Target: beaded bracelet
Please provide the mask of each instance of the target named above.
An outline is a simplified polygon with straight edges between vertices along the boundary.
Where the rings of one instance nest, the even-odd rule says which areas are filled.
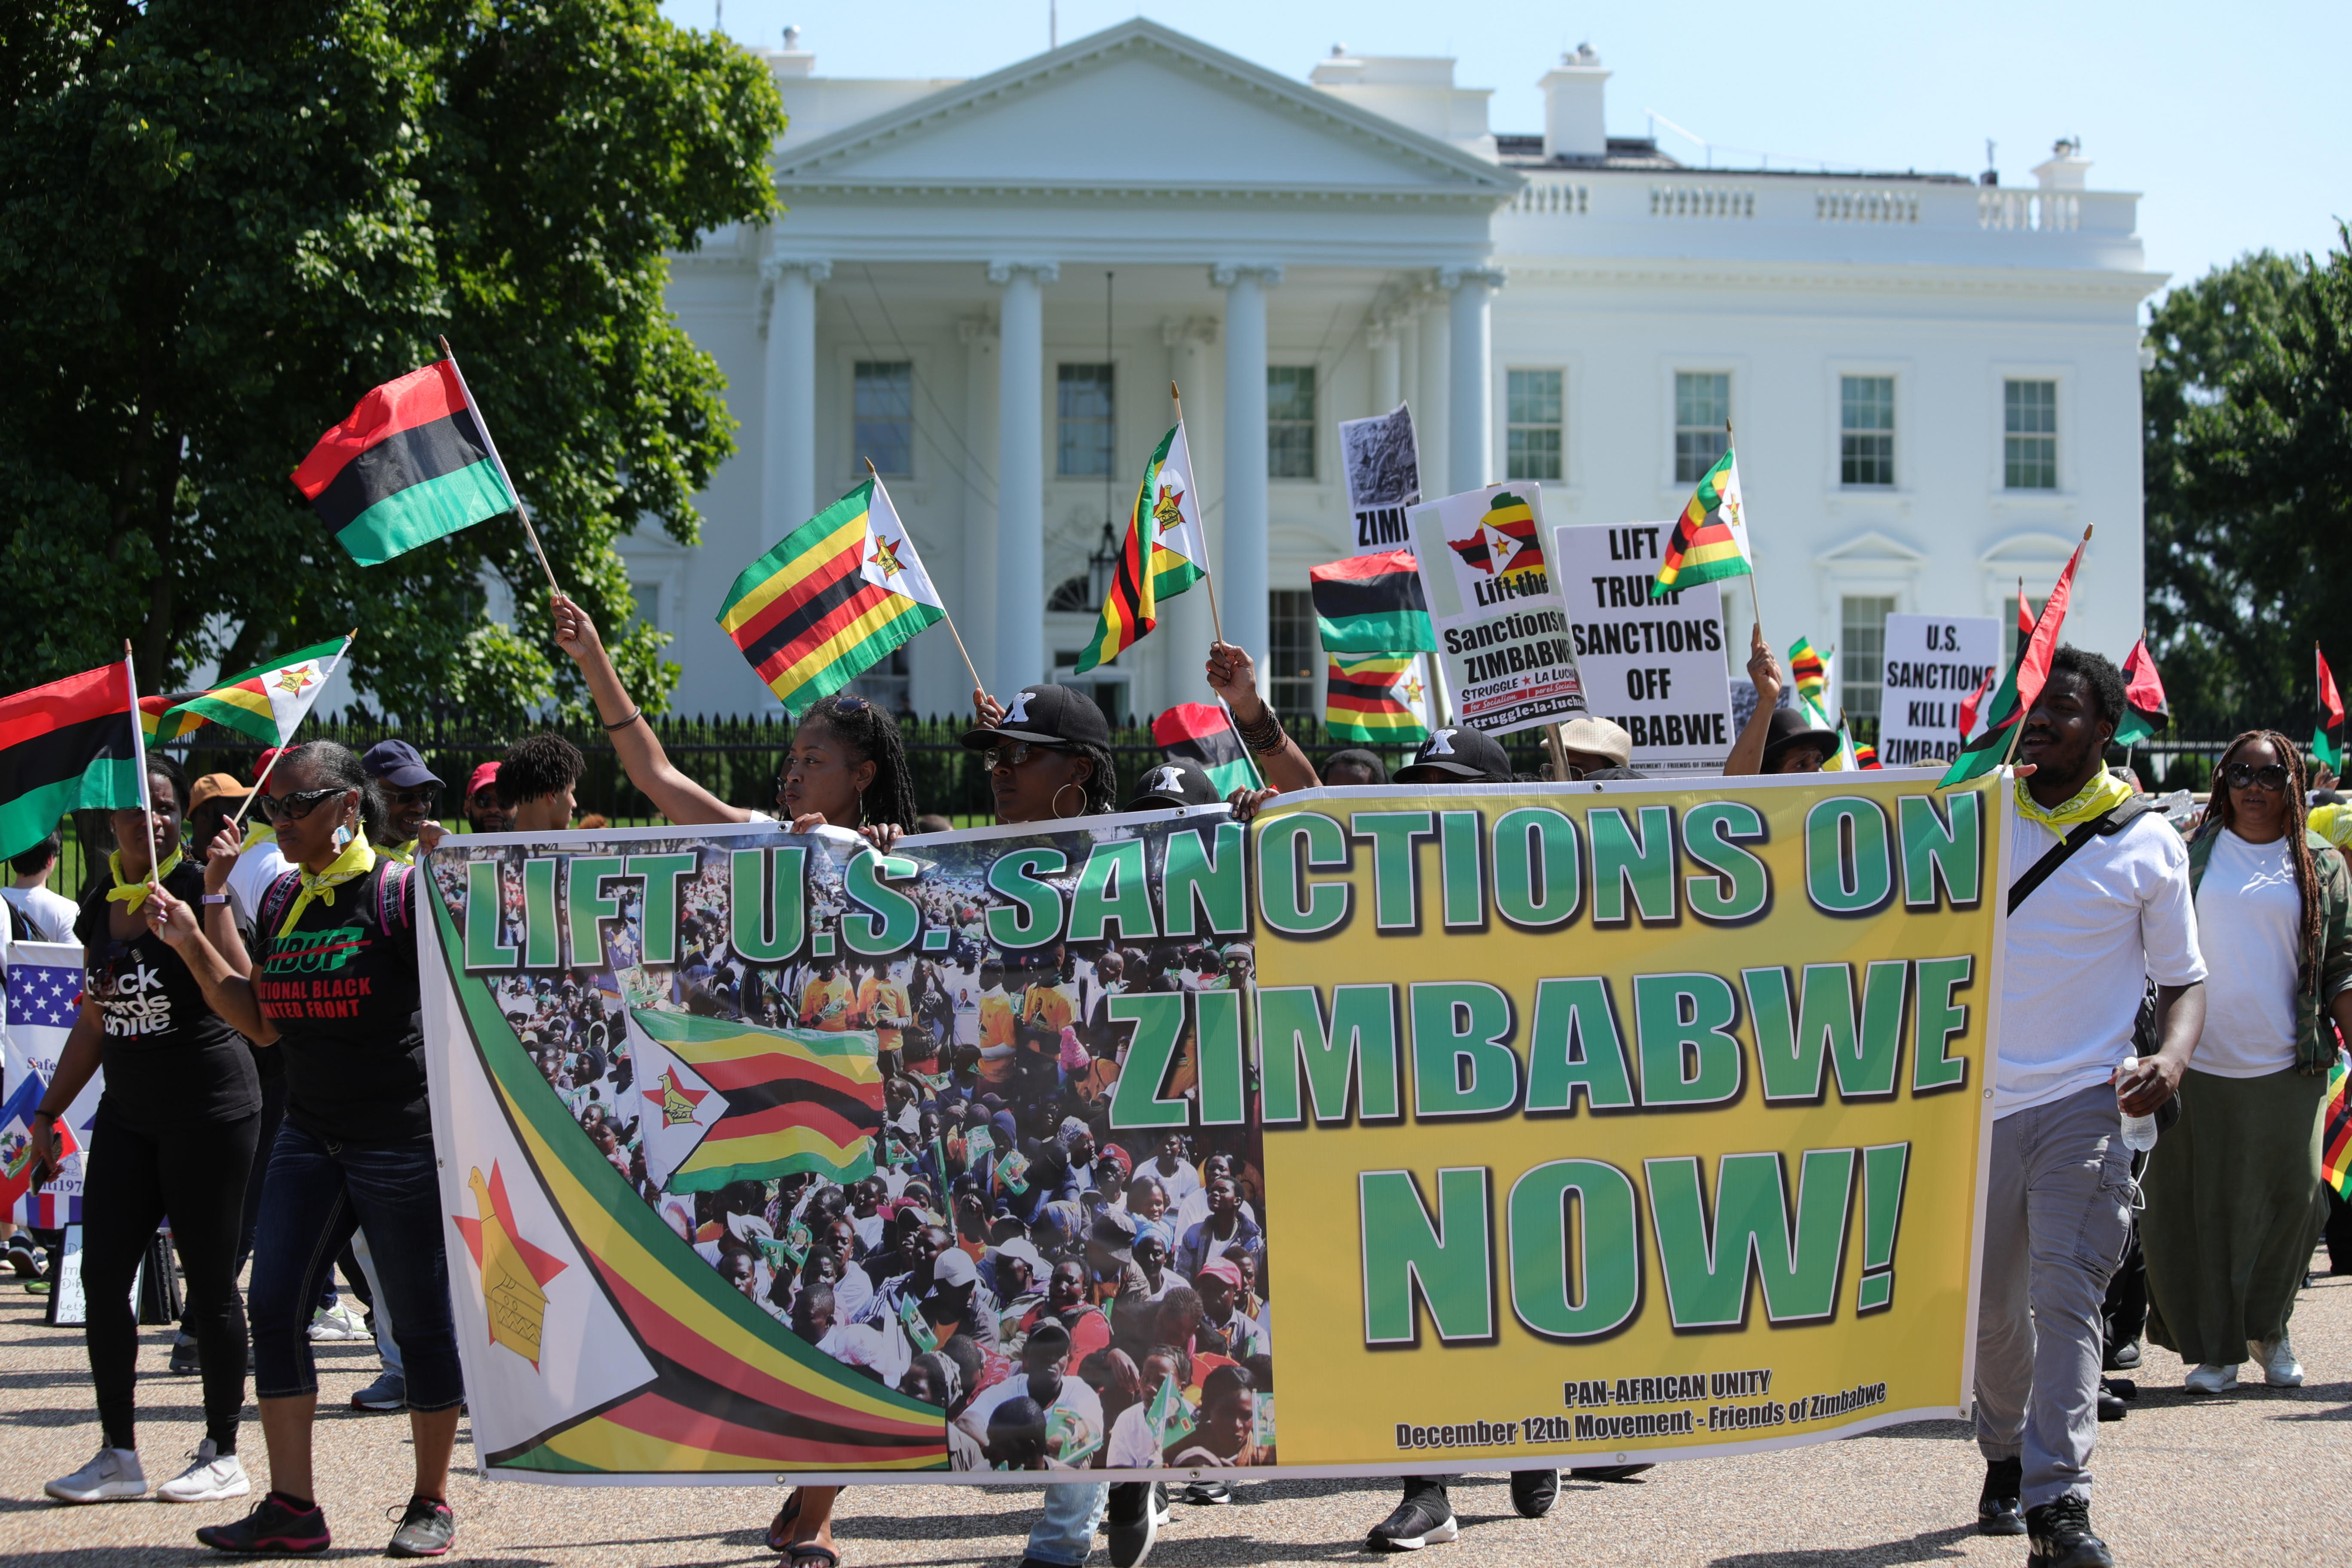
[[[1235,719],[1236,729],[1244,744],[1253,753],[1263,754],[1279,751],[1286,737],[1278,713],[1268,705],[1263,709],[1264,719],[1256,724],[1245,724]]]

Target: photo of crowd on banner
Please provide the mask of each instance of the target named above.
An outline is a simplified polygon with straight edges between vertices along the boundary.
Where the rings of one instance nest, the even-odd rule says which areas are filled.
[[[854,1373],[942,1408],[954,1468],[1038,1470],[1267,1466],[1276,1462],[1270,1293],[1260,1140],[1245,1126],[1113,1130],[1110,1108],[1135,1027],[1108,1016],[1116,996],[1244,989],[1255,977],[1245,939],[1061,942],[1014,952],[991,941],[986,869],[1005,845],[992,838],[902,847],[922,871],[906,889],[921,910],[922,933],[907,952],[837,957],[846,847],[808,856],[807,939],[789,959],[753,963],[734,945],[730,855],[758,839],[664,838],[628,845],[630,854],[692,854],[697,868],[676,879],[679,927],[672,963],[646,962],[645,895],[635,879],[616,880],[621,917],[603,922],[602,968],[514,972],[492,983],[500,1011],[590,1143],[673,1232],[762,1312]],[[520,849],[484,850],[501,864],[503,942],[523,941]],[[1189,1023],[1155,1098],[1196,1102],[1199,1069]],[[453,913],[466,909],[466,864],[436,868]],[[1105,831],[1142,838],[1156,867],[1171,827],[1156,824]],[[1223,812],[1179,821],[1211,830]]]

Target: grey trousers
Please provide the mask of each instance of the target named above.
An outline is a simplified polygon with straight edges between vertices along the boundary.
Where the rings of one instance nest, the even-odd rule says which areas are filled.
[[[2072,1493],[2088,1500],[2094,1480],[2088,1465],[2096,1439],[2096,1394],[2103,1353],[2102,1303],[2105,1287],[2124,1251],[2129,1226],[2130,1167],[2113,1087],[2099,1083],[2060,1100],[2003,1117],[1994,1123],[1990,1156],[1985,1243],[1975,1371],[1976,1417],[1980,1450],[1989,1460],[2022,1459],[2021,1505],[2030,1510]]]

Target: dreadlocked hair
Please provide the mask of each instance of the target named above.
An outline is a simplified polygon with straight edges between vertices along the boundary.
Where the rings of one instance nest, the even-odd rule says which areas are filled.
[[[1067,745],[1071,755],[1089,761],[1092,765],[1085,784],[1086,805],[1084,815],[1107,815],[1118,810],[1117,773],[1113,759],[1105,748],[1088,743],[1072,742]]]
[[[2284,801],[2287,818],[2285,836],[2301,904],[2302,930],[2298,988],[2305,995],[2316,995],[2324,912],[2317,871],[2305,827],[2302,805],[2308,785],[2302,752],[2286,736],[2273,730],[2254,730],[2241,733],[2229,743],[2216,766],[2216,785],[2209,803],[2208,821],[2217,832],[2221,828],[2235,829],[2233,796],[2223,776],[2234,754],[2256,742],[2267,742],[2288,770]]]
[[[800,725],[819,721],[863,761],[875,764],[876,773],[860,795],[860,809],[866,824],[888,824],[910,830],[918,815],[911,775],[900,730],[893,717],[882,707],[866,699],[837,694],[820,699],[801,716]]]

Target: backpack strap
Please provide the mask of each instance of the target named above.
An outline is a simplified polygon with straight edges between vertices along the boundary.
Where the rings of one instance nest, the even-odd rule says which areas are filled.
[[[388,860],[381,865],[377,884],[378,926],[387,931],[406,931],[413,921],[413,867]]]
[[[290,868],[265,889],[257,910],[256,931],[265,938],[275,931],[288,904],[299,888],[299,869]]]
[[[2052,847],[2011,885],[2007,899],[2007,913],[2013,915],[2023,901],[2092,838],[2116,836],[2137,818],[2157,809],[2155,802],[2147,796],[2134,796],[2098,816],[2075,826],[2059,844]]]

